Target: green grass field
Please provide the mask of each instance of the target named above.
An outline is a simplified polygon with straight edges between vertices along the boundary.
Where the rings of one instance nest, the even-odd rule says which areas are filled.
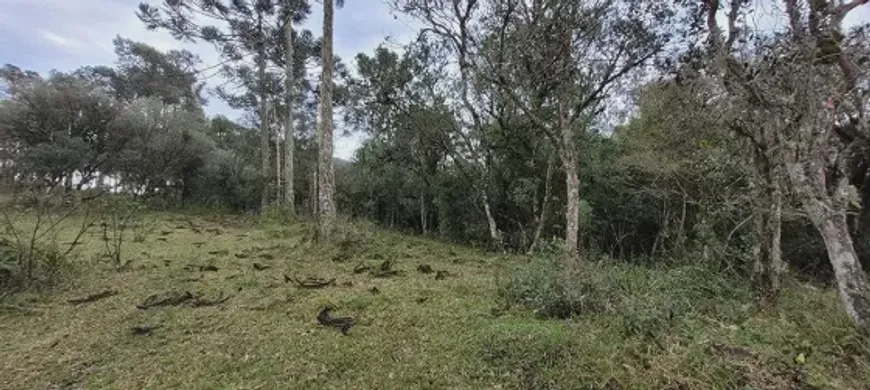
[[[103,258],[104,248],[98,231],[88,235],[63,283],[47,291],[6,294],[0,303],[0,389],[709,389],[870,389],[870,348],[841,312],[836,292],[791,281],[777,305],[757,304],[743,287],[693,267],[650,269],[622,265],[590,264],[584,276],[600,295],[589,294],[596,309],[566,320],[538,318],[533,311],[517,305],[506,309],[498,293],[505,280],[537,259],[503,255],[380,230],[365,223],[345,223],[334,245],[320,246],[310,243],[311,229],[306,223],[280,224],[240,219],[160,214],[157,229],[143,242],[126,242],[123,254],[130,268],[118,272]],[[148,296],[170,291],[187,292],[208,299],[230,296],[224,303],[206,307],[183,305],[137,309]],[[335,306],[335,314],[353,316],[357,322],[348,335],[318,324],[316,316],[325,304]],[[300,289],[283,275],[337,279],[334,285],[321,289]],[[354,269],[361,264],[376,267],[388,259],[401,274],[382,279]],[[111,289],[119,294],[89,303],[74,305],[67,301]],[[442,279],[416,270],[421,263],[450,274]],[[153,326],[152,335],[136,335],[131,327]],[[212,264],[217,271],[199,270]]]

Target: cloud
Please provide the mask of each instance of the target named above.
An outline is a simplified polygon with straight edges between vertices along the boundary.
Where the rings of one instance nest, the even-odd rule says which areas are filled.
[[[4,10],[0,15],[0,57],[6,62],[44,73],[53,70],[70,71],[86,65],[110,65],[116,60],[112,40],[117,36],[143,42],[161,50],[186,49],[200,56],[206,66],[218,63],[220,59],[211,45],[179,42],[163,31],[148,31],[135,15],[139,1],[157,2],[161,0],[1,0]],[[413,39],[415,31],[413,23],[392,14],[389,6],[382,0],[346,1],[346,6],[335,11],[335,52],[350,66],[356,54],[362,52],[370,53],[389,36],[397,43],[406,43]],[[339,135],[337,130],[335,150],[338,157],[349,159],[364,139],[363,134]],[[311,1],[313,12],[303,26],[319,36],[322,30],[322,7],[318,1]],[[223,114],[231,118],[239,118],[241,113],[212,97],[206,111],[210,114]],[[223,82],[218,77],[209,80],[213,85]]]
[[[49,31],[43,30],[39,30],[41,36],[45,39],[57,45],[65,48],[70,45],[70,40],[64,38],[60,36]]]

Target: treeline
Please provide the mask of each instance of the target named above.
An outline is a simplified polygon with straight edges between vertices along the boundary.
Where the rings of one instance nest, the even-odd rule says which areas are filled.
[[[172,207],[195,203],[224,205],[239,210],[257,208],[260,193],[266,190],[266,181],[257,168],[259,152],[257,132],[220,116],[209,120],[203,113],[202,85],[193,71],[201,64],[190,53],[181,51],[162,53],[147,45],[119,38],[115,42],[118,59],[116,67],[87,67],[69,73],[53,72],[46,77],[7,64],[0,73],[6,87],[7,98],[0,103],[0,134],[2,141],[3,179],[11,187],[57,188],[66,190],[101,189],[127,193]],[[302,143],[300,147],[305,150],[308,144]]]
[[[672,260],[707,264],[751,277],[762,296],[776,297],[788,267],[800,275],[823,279],[833,276],[848,313],[860,326],[870,327],[870,286],[860,260],[868,260],[866,199],[870,131],[866,123],[868,62],[867,25],[844,28],[843,19],[865,2],[785,1],[783,10],[772,11],[746,1],[619,1],[593,4],[564,1],[521,2],[511,0],[443,2],[395,0],[395,8],[424,26],[414,44],[399,53],[383,48],[357,57],[358,79],[351,81],[351,119],[370,136],[342,181],[345,210],[397,227],[519,252],[553,249],[562,253],[564,273],[598,253],[635,262],[663,263]],[[775,28],[759,28],[748,15],[770,21]]]

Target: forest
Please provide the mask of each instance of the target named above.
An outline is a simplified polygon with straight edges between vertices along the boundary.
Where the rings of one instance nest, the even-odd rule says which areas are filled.
[[[336,56],[335,14],[343,12],[343,0],[147,0],[128,9],[143,29],[167,33],[182,43],[207,43],[220,60],[212,65],[187,49],[167,50],[120,36],[113,39],[115,62],[42,73],[6,63],[0,76],[0,351],[0,388],[463,389],[864,389],[870,381],[870,215],[863,205],[870,200],[870,23],[867,0],[589,0],[385,0],[394,15],[413,22],[415,37],[405,45],[385,43],[347,59]],[[344,133],[361,134],[363,141],[350,160],[335,157],[335,138]],[[217,99],[243,115],[238,118],[208,114],[207,107]],[[315,8],[323,18],[321,32],[306,29]]]

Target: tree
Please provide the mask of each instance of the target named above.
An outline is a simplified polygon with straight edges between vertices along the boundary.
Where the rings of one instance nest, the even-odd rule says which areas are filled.
[[[254,99],[259,121],[261,173],[264,185],[272,175],[270,152],[270,130],[267,106],[270,99],[270,90],[274,90],[276,82],[272,81],[267,73],[268,62],[278,40],[273,38],[283,35],[285,23],[302,20],[309,10],[305,1],[287,1],[280,10],[285,14],[282,18],[276,3],[270,0],[258,0],[253,2],[233,1],[228,3],[218,0],[184,0],[180,1],[164,1],[160,8],[143,3],[137,14],[149,29],[167,29],[178,39],[194,41],[201,40],[214,44],[225,63],[243,63],[248,55],[254,56],[255,77],[254,84],[244,82],[251,74],[246,66],[235,68],[224,66],[224,73],[232,78],[237,77],[242,79],[241,85],[247,85],[253,93],[250,99],[234,100],[238,106]],[[268,187],[264,186],[261,195],[261,209],[269,203]],[[198,25],[196,21],[202,18],[213,21],[214,25]]]
[[[199,110],[205,99],[201,96],[205,84],[197,80],[197,67],[202,62],[197,56],[185,50],[173,50],[162,52],[144,43],[117,37],[113,41],[117,58],[115,68],[103,66],[87,67],[79,71],[84,77],[104,85],[120,100],[130,102],[139,98],[156,97],[169,106],[177,106],[190,111]]]
[[[322,71],[319,94],[320,117],[318,124],[318,172],[317,176],[318,186],[318,237],[322,240],[329,240],[333,232],[336,216],[335,191],[335,177],[333,163],[333,74],[334,70],[333,47],[333,26],[334,0],[323,0],[323,20]],[[336,0],[339,7],[343,5],[343,0]]]
[[[368,132],[379,146],[372,151],[373,157],[385,164],[391,163],[404,167],[421,182],[416,191],[419,195],[419,211],[420,231],[425,235],[431,227],[431,206],[438,167],[445,157],[448,147],[447,135],[457,126],[453,116],[444,103],[444,98],[435,92],[435,79],[425,71],[425,53],[416,53],[409,49],[402,57],[380,45],[372,58],[362,53],[357,55],[356,62],[360,78],[352,81],[352,95],[355,103],[351,110],[354,123]]]
[[[720,8],[718,0],[707,0],[703,2],[708,34],[708,64],[715,73],[723,95],[732,109],[728,112],[731,126],[755,145],[763,154],[764,160],[757,159],[756,164],[768,164],[757,169],[772,172],[774,183],[786,182],[790,193],[794,195],[823,239],[846,312],[859,327],[870,329],[870,285],[859,261],[848,223],[850,211],[861,203],[857,192],[866,174],[866,146],[868,130],[860,119],[866,109],[865,72],[860,71],[854,58],[866,55],[866,38],[860,29],[849,35],[843,33],[841,23],[845,16],[866,1],[839,2],[816,0],[805,3],[786,0],[784,19],[788,21],[789,31],[763,32],[740,20],[750,2],[733,1],[725,11],[727,35],[718,27],[717,16]],[[773,198],[778,196],[773,188],[768,190]]]
[[[418,37],[418,44],[429,50],[444,52],[434,53],[433,58],[453,56],[450,60],[441,59],[441,68],[447,68],[450,61],[458,65],[458,80],[454,72],[445,72],[441,74],[448,89],[454,93],[447,97],[456,105],[454,109],[458,125],[450,134],[456,141],[454,147],[449,149],[454,160],[462,173],[474,177],[476,195],[483,207],[491,243],[498,248],[502,248],[504,244],[501,230],[496,219],[492,205],[489,179],[491,168],[488,163],[491,159],[481,136],[486,132],[487,120],[486,114],[480,103],[481,94],[474,87],[473,73],[475,69],[473,60],[476,38],[472,33],[477,31],[473,14],[479,4],[477,0],[457,1],[450,4],[444,1],[394,0],[394,7],[418,19],[426,25]]]
[[[16,67],[7,65],[0,74],[9,84],[10,99],[0,106],[0,138],[13,163],[12,168],[21,180],[42,182],[48,189],[63,183],[67,189],[82,188],[90,183],[99,172],[110,168],[116,159],[123,141],[115,122],[122,111],[122,106],[96,84],[77,75],[54,72],[46,80],[33,72],[22,72]],[[79,183],[73,183],[76,176]]]
[[[285,1],[285,16],[286,18],[284,28],[285,50],[285,102],[284,151],[284,177],[283,202],[287,211],[291,216],[295,215],[294,162],[295,143],[294,122],[294,105],[296,97],[296,79],[294,71],[294,65],[295,61],[294,56],[294,37],[292,12],[290,10],[289,3]]]

